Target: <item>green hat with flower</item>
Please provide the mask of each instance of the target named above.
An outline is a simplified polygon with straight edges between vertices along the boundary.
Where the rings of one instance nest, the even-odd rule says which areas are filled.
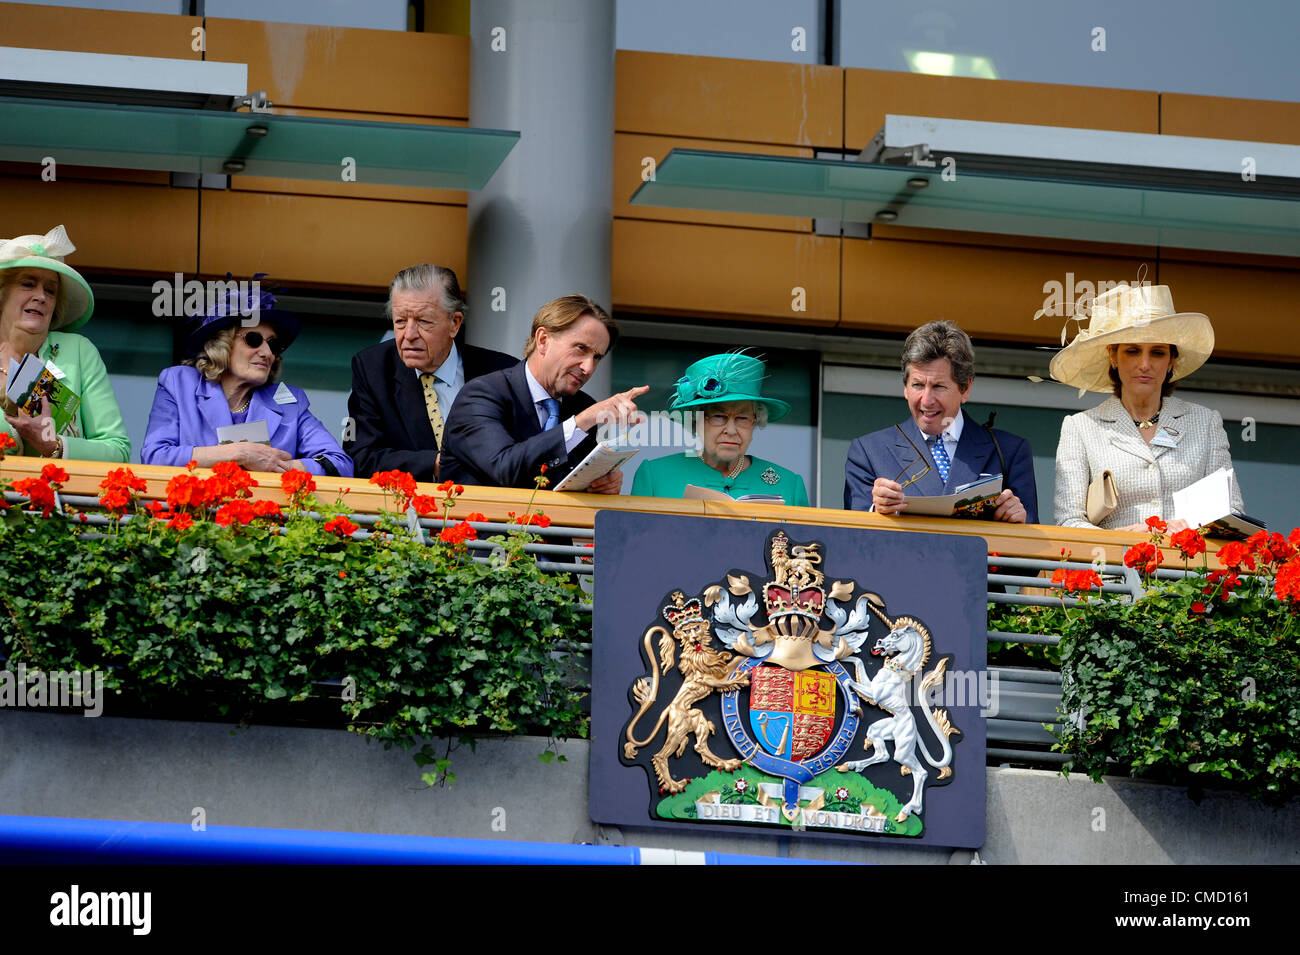
[[[44,235],[31,234],[0,241],[0,270],[26,268],[45,269],[62,275],[59,297],[64,307],[57,311],[51,324],[51,330],[73,331],[85,324],[93,314],[94,300],[90,286],[77,271],[64,263],[63,258],[75,251],[75,247],[70,241],[62,224]]]
[[[742,353],[726,353],[709,356],[693,363],[673,387],[670,410],[724,403],[750,401],[767,406],[769,422],[779,420],[789,413],[791,406],[783,400],[763,396],[762,388],[766,367],[762,360]]]

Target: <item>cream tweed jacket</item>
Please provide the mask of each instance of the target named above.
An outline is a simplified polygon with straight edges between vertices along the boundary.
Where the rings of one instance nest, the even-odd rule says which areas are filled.
[[[1220,412],[1170,396],[1164,400],[1159,423],[1178,444],[1173,448],[1146,444],[1120,400],[1112,396],[1096,408],[1064,418],[1056,456],[1054,505],[1057,526],[1096,527],[1086,519],[1087,485],[1105,470],[1111,471],[1117,485],[1119,505],[1099,526],[1108,529],[1141,522],[1152,515],[1174,519],[1173,494],[1221,467],[1232,467],[1229,445]],[[1232,506],[1237,511],[1244,510],[1240,489],[1234,480]]]

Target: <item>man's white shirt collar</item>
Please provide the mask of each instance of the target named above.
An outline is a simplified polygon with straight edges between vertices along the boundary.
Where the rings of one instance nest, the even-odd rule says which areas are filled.
[[[449,351],[443,363],[432,373],[438,382],[455,388],[459,385],[463,385],[463,372],[457,347],[454,338]],[[425,372],[418,369],[413,369],[419,379]],[[458,377],[462,378],[461,382],[456,381]]]

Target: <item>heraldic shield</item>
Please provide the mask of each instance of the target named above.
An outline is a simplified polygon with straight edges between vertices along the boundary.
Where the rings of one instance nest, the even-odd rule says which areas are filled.
[[[942,684],[950,657],[934,655],[930,630],[918,616],[891,616],[883,598],[851,580],[826,581],[822,541],[794,542],[782,528],[766,536],[766,580],[741,570],[727,573],[724,579],[670,592],[660,604],[663,622],[645,629],[641,642],[646,670],[627,690],[631,712],[619,740],[623,765],[643,765],[655,790],[650,811],[657,818],[833,830],[866,835],[918,836],[923,832],[926,785],[945,785],[953,778],[954,736],[961,735],[944,709],[933,709],[928,696]],[[681,777],[674,768],[692,747],[705,774],[696,778]],[[897,794],[874,765],[895,764],[905,783]],[[848,759],[856,740],[868,752],[864,759]]]

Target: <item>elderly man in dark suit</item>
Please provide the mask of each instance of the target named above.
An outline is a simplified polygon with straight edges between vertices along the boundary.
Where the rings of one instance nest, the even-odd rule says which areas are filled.
[[[1007,431],[987,429],[966,416],[961,406],[969,399],[974,373],[974,349],[967,334],[951,322],[931,322],[913,331],[905,342],[902,358],[904,392],[912,417],[900,425],[859,437],[852,443],[846,465],[845,508],[891,514],[907,510],[905,486],[918,496],[934,496],[952,493],[959,487],[1001,472],[1005,487],[997,502],[996,521],[1038,523],[1037,497],[1030,443]]]
[[[360,477],[394,469],[409,472],[419,481],[434,481],[436,457],[443,440],[446,419],[464,384],[485,374],[517,364],[517,359],[502,353],[459,343],[455,340],[464,318],[465,302],[454,271],[425,263],[399,271],[390,287],[387,311],[396,337],[361,351],[352,359],[353,384],[348,406],[353,425],[344,443]]]
[[[650,389],[644,385],[598,402],[580,390],[618,339],[618,328],[605,310],[587,296],[574,294],[548,302],[535,315],[523,362],[510,369],[482,376],[464,387],[448,421],[440,477],[467,484],[530,488],[546,465],[546,477],[552,487],[562,479],[597,445],[596,427],[633,424],[638,418],[635,399]],[[623,475],[617,468],[586,487],[587,492],[617,494],[621,491]]]

